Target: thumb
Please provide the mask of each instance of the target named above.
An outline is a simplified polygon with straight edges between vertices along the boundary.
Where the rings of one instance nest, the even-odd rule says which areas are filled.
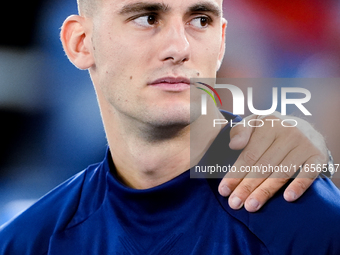
[[[240,150],[245,148],[248,143],[253,132],[255,128],[248,125],[247,124],[249,120],[258,118],[257,117],[257,115],[251,115],[244,119],[238,124],[231,129],[230,134],[230,140],[229,147],[233,150]]]

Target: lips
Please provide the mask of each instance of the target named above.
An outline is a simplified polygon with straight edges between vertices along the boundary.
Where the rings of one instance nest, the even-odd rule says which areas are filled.
[[[182,77],[164,77],[166,78],[161,78],[156,80],[149,84],[149,85],[162,90],[164,91],[175,92],[180,92],[186,90],[190,88],[190,80],[186,78]]]
[[[178,84],[180,83],[190,85],[190,80],[186,78],[182,77],[176,77],[178,78],[172,77],[164,77],[166,78],[161,78],[156,80],[149,85],[151,85],[166,84]]]

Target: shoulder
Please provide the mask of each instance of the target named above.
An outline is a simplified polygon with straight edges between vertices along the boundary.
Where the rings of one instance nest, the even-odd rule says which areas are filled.
[[[234,210],[229,207],[227,199],[217,194],[217,186],[220,180],[208,180],[213,189],[215,195],[226,212],[238,221],[242,222],[250,231],[260,239],[267,248],[271,254],[282,255],[292,254],[297,255],[304,254],[335,255],[340,254],[340,244],[339,240],[340,232],[340,190],[327,178],[318,178],[306,192],[298,201],[291,203],[286,202],[283,197],[283,192],[287,186],[283,187],[259,212],[253,213],[249,213],[243,208],[240,210]]]
[[[27,210],[6,224],[0,227],[0,254],[44,254],[48,248],[49,239],[52,234],[65,228],[72,220],[78,209],[80,200],[81,200],[84,187],[87,181],[96,168],[96,166],[94,165],[74,176],[57,187],[43,197]]]
[[[233,216],[242,220],[248,227],[267,247],[271,254],[333,254],[340,254],[340,244],[339,240],[340,232],[340,193],[338,189],[328,178],[318,178],[300,199],[293,203],[289,203],[284,200],[283,195],[284,188],[269,202],[257,213],[248,213],[244,210],[237,212],[228,210]]]
[[[264,208],[263,212],[257,215],[253,213],[250,218],[250,227],[254,229],[262,236],[266,243],[274,243],[271,247],[273,254],[277,254],[277,247],[283,247],[282,251],[278,254],[326,254],[340,254],[340,245],[339,241],[340,231],[340,193],[338,188],[327,178],[318,178],[300,199],[293,203],[289,203],[284,200],[282,193],[274,198],[271,204]],[[266,226],[267,231],[263,231],[263,226]],[[260,222],[265,225],[260,226]]]

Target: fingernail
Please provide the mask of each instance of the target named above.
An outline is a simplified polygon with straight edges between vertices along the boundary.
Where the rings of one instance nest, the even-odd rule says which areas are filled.
[[[242,205],[242,200],[239,198],[235,196],[231,198],[230,203],[231,207],[234,209],[240,209]]]
[[[221,190],[221,195],[225,197],[229,196],[231,194],[231,190],[227,187],[229,186],[224,185],[222,186],[220,192]]]
[[[287,195],[285,197],[286,200],[291,201],[295,201],[297,198],[297,194],[293,191],[289,190],[287,193]]]
[[[256,199],[252,198],[251,198],[248,203],[250,207],[256,211],[260,208],[260,204]]]

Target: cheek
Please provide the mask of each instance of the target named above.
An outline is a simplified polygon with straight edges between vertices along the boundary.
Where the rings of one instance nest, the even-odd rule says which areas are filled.
[[[100,55],[100,60],[99,62],[101,66],[98,66],[98,68],[103,68],[104,72],[113,73],[116,79],[124,79],[132,77],[137,79],[143,73],[142,71],[150,60],[150,54],[147,54],[148,50],[139,43],[130,39],[125,37],[113,36],[109,33],[101,42],[101,50],[98,55]]]
[[[111,38],[107,39],[103,39],[100,43],[96,45],[95,56],[96,69],[95,71],[98,81],[98,85],[103,88],[103,87],[115,89],[119,89],[120,85],[123,81],[125,76],[129,75],[126,73],[129,66],[129,59],[126,54],[121,54],[124,52],[124,48],[122,44],[117,43]]]
[[[210,62],[209,64],[211,68],[215,75],[216,75],[217,70],[220,62],[221,48],[221,41],[217,40],[216,39],[215,43],[211,44],[211,46],[207,47],[207,51],[210,57]]]
[[[193,61],[196,62],[202,72],[203,77],[215,77],[216,75],[216,69],[218,61],[219,55],[220,46],[217,44],[213,44],[209,42],[200,45],[199,47],[193,48]]]
[[[145,54],[145,51],[141,50],[135,43],[133,48],[132,45],[128,40],[107,34],[105,38],[102,36],[95,48],[95,52],[96,68],[95,72],[97,89],[101,90],[106,100],[116,107],[122,103],[127,104],[127,99],[134,98],[133,102],[137,100],[139,95],[143,79],[147,62],[142,62],[146,58],[141,54]]]

